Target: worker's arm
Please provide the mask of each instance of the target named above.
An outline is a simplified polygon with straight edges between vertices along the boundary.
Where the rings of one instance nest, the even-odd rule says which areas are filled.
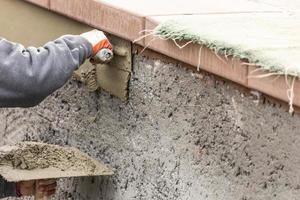
[[[52,42],[47,43],[45,46],[38,48],[33,47],[25,48],[21,45],[0,38],[0,107],[30,107],[36,105],[49,95],[64,85],[71,76],[74,70],[75,70],[88,58],[94,55],[105,45],[110,44],[103,33],[99,31],[92,31],[78,36],[71,36],[73,35],[64,36]],[[103,43],[104,38],[107,42]]]
[[[71,76],[73,71],[79,67],[92,53],[92,45],[87,40],[80,36],[64,36],[54,41],[47,43],[44,47],[36,48],[32,47],[26,48],[19,44],[13,43],[4,39],[0,40],[0,107],[28,107],[36,105],[53,92],[65,84],[65,83]]]
[[[65,83],[71,76],[73,71],[79,67],[84,62],[86,58],[90,57],[92,53],[92,45],[87,40],[80,36],[64,36],[54,41],[47,43],[44,47],[36,48],[32,47],[26,48],[19,44],[13,43],[4,39],[0,40],[0,107],[28,107],[36,105],[53,92],[65,84]]]

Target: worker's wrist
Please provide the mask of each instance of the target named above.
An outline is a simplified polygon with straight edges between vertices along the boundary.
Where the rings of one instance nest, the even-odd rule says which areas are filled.
[[[93,56],[97,54],[101,49],[108,49],[112,50],[112,46],[111,44],[103,32],[98,30],[94,30],[81,34],[81,36],[87,40],[92,46],[92,54]]]

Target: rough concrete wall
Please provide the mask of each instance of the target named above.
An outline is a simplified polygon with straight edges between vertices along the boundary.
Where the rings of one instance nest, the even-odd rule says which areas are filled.
[[[134,72],[131,83],[129,103],[125,104],[105,93],[90,94],[79,84],[71,81],[62,89],[54,94],[39,106],[32,109],[1,109],[1,144],[23,140],[40,140],[50,143],[74,146],[115,168],[115,176],[90,179],[63,180],[63,186],[55,199],[108,200],[144,200],[155,199],[159,200],[232,199],[297,199],[300,195],[300,151],[298,147],[300,142],[300,120],[298,116],[292,116],[276,106],[257,104],[257,97],[245,95],[229,84],[206,75],[196,76],[190,71],[180,67],[155,60],[135,57],[134,62]]]

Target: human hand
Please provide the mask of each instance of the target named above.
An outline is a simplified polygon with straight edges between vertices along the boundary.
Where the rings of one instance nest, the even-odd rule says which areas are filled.
[[[48,180],[27,181],[23,181],[16,183],[17,193],[18,196],[32,196],[36,191],[36,194],[44,196],[50,196],[54,194],[55,194],[57,184],[55,179],[50,179]]]
[[[111,44],[103,32],[98,30],[94,30],[81,34],[82,37],[89,41],[92,46],[92,57],[90,61],[94,64],[102,63],[106,63],[110,61],[112,59],[113,55],[113,48]]]

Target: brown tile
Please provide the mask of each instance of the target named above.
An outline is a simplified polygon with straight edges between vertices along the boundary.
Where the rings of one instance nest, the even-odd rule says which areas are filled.
[[[29,2],[43,7],[49,9],[49,4],[50,0],[25,0]]]
[[[261,76],[269,74],[267,72],[257,71],[257,67],[249,67],[249,75],[248,84],[249,88],[251,88],[259,91],[273,97],[284,101],[289,102],[289,100],[287,94],[288,89],[289,91],[289,86],[286,81],[286,79],[284,75],[274,75],[265,77],[261,77]],[[294,90],[294,102],[293,100],[294,105],[298,106],[299,108],[300,104],[300,94],[296,92],[300,90],[300,82],[298,78],[295,79]],[[294,77],[288,77],[288,83],[291,85],[293,78]]]
[[[91,8],[92,7],[91,0],[84,0],[86,1],[78,0],[51,0],[50,5],[50,9],[57,12],[70,17],[77,20],[82,22],[89,23],[91,17],[89,11]]]
[[[198,44],[190,44],[185,47],[181,49],[177,47],[173,41],[167,40],[169,41],[163,40],[150,36],[145,38],[145,45],[149,48],[166,55],[194,66],[197,67],[200,62],[200,69],[204,70],[238,83],[247,86],[247,67],[241,65],[241,61],[237,59],[232,59],[228,58],[228,60],[224,57],[218,56],[212,51],[204,46],[202,47]],[[146,30],[152,30],[158,24],[153,20],[146,18]],[[199,60],[200,50],[201,48],[201,57]],[[184,45],[184,43],[180,43],[180,45]]]
[[[93,0],[84,0],[86,1],[78,0],[51,0],[51,9],[58,12],[85,23],[125,39],[132,41],[136,39],[140,36],[139,32],[144,29],[144,18],[136,15],[124,10],[103,3],[97,2]],[[139,44],[143,44],[140,41]]]
[[[109,5],[97,3],[98,2],[93,2],[93,8],[94,9],[90,10],[91,14],[91,18],[90,23],[92,26],[99,27],[115,35],[128,40],[132,41],[136,39],[140,36],[139,32],[144,30],[145,19],[143,17],[135,15],[131,13]],[[143,43],[138,43],[141,44]]]

